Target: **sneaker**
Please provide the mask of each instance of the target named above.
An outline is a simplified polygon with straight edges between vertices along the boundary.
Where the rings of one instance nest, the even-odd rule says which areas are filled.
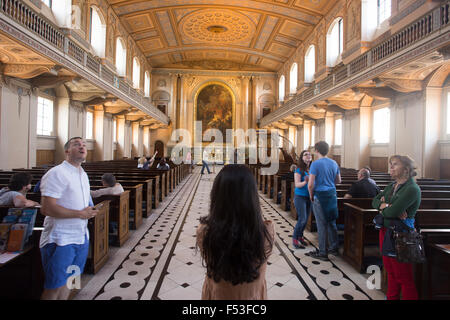
[[[329,251],[329,254],[331,254],[335,256],[340,256],[339,250],[337,249]]]
[[[306,255],[311,257],[317,259],[324,261],[329,261],[329,259],[327,255],[321,255],[318,250],[314,250],[316,251],[311,251],[305,254]]]
[[[294,248],[299,249],[305,249],[305,247],[299,244],[299,241],[295,239],[293,239],[293,244]]]
[[[304,237],[299,237],[298,240],[303,246],[308,246],[308,241],[307,243]]]

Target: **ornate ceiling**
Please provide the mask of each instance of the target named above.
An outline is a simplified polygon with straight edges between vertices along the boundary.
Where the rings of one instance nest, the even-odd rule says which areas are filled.
[[[196,0],[189,1],[178,0],[108,0],[124,26],[134,39],[148,60],[152,67],[159,67],[271,71],[277,71],[292,54],[301,42],[305,40],[314,27],[336,2],[336,0]]]

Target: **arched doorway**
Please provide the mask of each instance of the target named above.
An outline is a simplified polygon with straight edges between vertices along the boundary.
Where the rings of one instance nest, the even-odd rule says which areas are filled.
[[[162,141],[158,140],[155,142],[154,149],[156,151],[158,151],[157,157],[164,157],[164,145]]]

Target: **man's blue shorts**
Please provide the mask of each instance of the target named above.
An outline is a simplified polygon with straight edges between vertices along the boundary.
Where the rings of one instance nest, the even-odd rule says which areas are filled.
[[[45,275],[44,289],[55,289],[66,285],[68,278],[75,274],[74,267],[68,268],[71,266],[78,266],[82,275],[89,250],[89,241],[86,235],[85,243],[80,245],[76,244],[71,244],[63,246],[58,246],[54,243],[46,244],[41,250],[42,265]]]

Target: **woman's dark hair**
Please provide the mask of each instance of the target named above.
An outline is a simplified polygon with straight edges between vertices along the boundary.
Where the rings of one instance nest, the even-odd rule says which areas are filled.
[[[233,164],[224,167],[215,178],[210,196],[210,210],[209,215],[200,219],[201,223],[205,224],[205,230],[202,242],[202,257],[207,269],[207,276],[218,282],[222,280],[230,282],[234,285],[246,282],[251,282],[259,277],[259,269],[268,257],[273,245],[271,237],[263,221],[255,179],[250,170],[245,165]]]
[[[20,172],[12,175],[8,186],[9,190],[14,191],[19,191],[25,186],[26,186],[31,183],[32,179],[32,175],[27,172]]]
[[[309,170],[309,166],[311,166],[307,164],[303,161],[303,157],[304,153],[309,152],[308,150],[303,150],[300,155],[297,164],[297,168],[299,168],[301,172],[308,172]]]

